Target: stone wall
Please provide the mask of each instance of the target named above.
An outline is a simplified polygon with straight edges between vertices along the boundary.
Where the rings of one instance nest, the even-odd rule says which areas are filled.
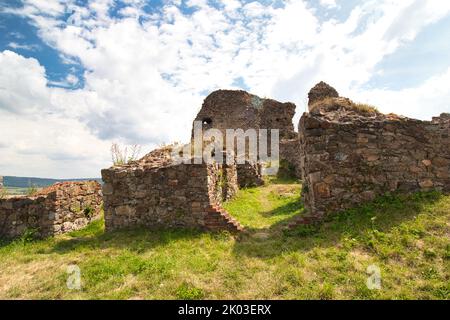
[[[312,111],[303,115],[299,123],[300,137],[300,153],[303,182],[303,195],[305,204],[311,215],[319,219],[328,214],[335,213],[371,200],[388,192],[401,192],[405,193],[435,189],[450,193],[450,117],[445,114],[430,121],[421,121],[392,115],[385,115],[365,107],[361,107],[344,98],[331,98],[321,105],[316,105]]]
[[[280,165],[279,176],[284,177],[288,176],[292,177],[301,178],[300,157],[299,159],[300,147],[299,138],[297,137],[294,139],[288,139],[280,141],[279,149],[280,151]]]
[[[240,188],[254,187],[263,185],[264,181],[262,177],[262,165],[259,163],[252,163],[247,161],[243,164],[237,164],[237,177],[238,183]]]
[[[171,148],[165,148],[154,151],[137,162],[129,165],[117,166],[102,170],[102,177],[105,183],[103,189],[105,216],[105,226],[107,231],[139,226],[151,228],[196,228],[212,230],[220,229],[234,231],[239,230],[240,225],[222,212],[220,205],[223,200],[232,197],[238,188],[235,165],[203,164],[177,164],[172,161],[170,156]]]
[[[0,238],[13,238],[21,236],[28,229],[32,229],[36,231],[38,236],[45,237],[77,230],[84,227],[93,219],[98,218],[101,210],[102,201],[100,184],[94,181],[87,182],[71,182],[59,183],[47,188],[32,196],[11,196],[0,199]]]

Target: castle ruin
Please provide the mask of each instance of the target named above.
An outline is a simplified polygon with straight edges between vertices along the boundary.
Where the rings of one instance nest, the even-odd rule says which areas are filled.
[[[280,140],[280,163],[287,163],[303,181],[302,196],[307,213],[298,218],[291,226],[321,221],[326,217],[367,202],[387,193],[405,193],[434,190],[450,193],[450,114],[444,114],[429,121],[422,121],[390,114],[386,115],[369,106],[355,103],[340,96],[335,89],[322,81],[309,91],[309,112],[305,112],[300,120],[298,133],[294,131],[292,120],[295,113],[295,105],[262,98],[243,91],[219,90],[212,93],[206,98],[195,120],[200,122],[203,130],[216,128],[226,137],[226,129],[278,129]],[[102,170],[103,190],[97,182],[74,182],[57,184],[31,196],[3,196],[0,200],[0,238],[18,237],[28,229],[35,229],[41,237],[63,233],[82,228],[90,221],[99,217],[103,198],[106,231],[137,227],[156,228],[198,228],[209,231],[224,230],[238,232],[245,229],[223,209],[222,203],[232,198],[239,188],[261,184],[262,161],[239,163],[226,161],[197,162],[194,155],[186,162],[174,161],[174,153],[179,148],[168,146],[153,151],[139,160]],[[228,157],[227,150],[213,150],[223,159]],[[4,185],[0,176],[0,188]]]
[[[241,164],[225,162],[219,163],[180,163],[173,160],[174,147],[170,146],[155,150],[138,161],[126,165],[116,166],[101,171],[104,182],[103,190],[106,230],[112,230],[140,226],[151,228],[156,227],[173,227],[200,228],[206,230],[217,230],[240,231],[244,228],[221,207],[222,202],[231,198],[240,187],[255,186],[263,183],[261,172],[262,164],[258,161],[254,163],[247,161]],[[280,156],[289,155],[289,159],[297,169],[297,158],[299,151],[298,136],[294,129],[292,119],[295,113],[295,105],[291,103],[283,103],[269,99],[263,99],[243,91],[219,90],[212,93],[206,98],[200,111],[194,121],[200,121],[202,130],[217,129],[226,137],[226,129],[241,129],[245,131],[249,129],[279,129],[280,144],[288,147],[280,147]],[[223,157],[225,157],[225,150],[219,150]],[[194,126],[191,137],[194,138]]]
[[[280,133],[280,160],[287,162],[295,168],[303,183],[302,194],[307,214],[296,220],[293,226],[321,221],[325,217],[374,199],[388,192],[403,193],[432,190],[450,192],[450,115],[444,114],[428,122],[402,117],[392,114],[386,115],[367,105],[357,104],[346,98],[341,98],[335,89],[321,81],[309,92],[309,112],[305,112],[299,122],[299,134],[294,131],[292,121],[295,111],[295,105],[257,97],[244,91],[220,90],[211,93],[205,100],[195,120],[200,122],[203,130],[215,128],[225,134],[226,129],[278,129]],[[244,228],[221,207],[222,202],[232,197],[239,187],[261,184],[261,163],[229,164],[192,164],[173,162],[171,146],[154,151],[140,160],[129,164],[102,170],[106,230],[113,230],[135,226],[156,227],[178,227],[201,228],[205,230],[221,230],[240,231]]]

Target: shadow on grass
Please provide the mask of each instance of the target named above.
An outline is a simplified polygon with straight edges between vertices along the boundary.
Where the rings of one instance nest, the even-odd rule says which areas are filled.
[[[302,202],[297,199],[293,199],[293,200],[285,204],[274,209],[269,211],[263,212],[260,214],[264,217],[281,216],[291,215],[294,212],[300,211],[300,215],[304,210],[304,208]],[[283,220],[282,223],[286,224],[286,222],[292,220],[290,219],[286,219],[288,220]]]
[[[166,245],[174,241],[185,239],[195,239],[201,237],[202,231],[187,229],[180,230],[158,229],[149,229],[141,227],[142,228],[124,229],[119,231],[107,232],[99,232],[92,235],[71,235],[72,238],[60,240],[54,245],[51,252],[63,254],[68,252],[85,248],[91,249],[100,248],[111,248],[126,249],[134,252],[141,253],[157,247]]]
[[[279,222],[266,229],[255,229],[247,228],[246,232],[235,245],[233,254],[264,258],[271,258],[287,252],[300,251],[307,251],[320,247],[335,247],[340,243],[343,236],[351,238],[361,239],[363,243],[370,236],[370,232],[375,230],[382,233],[389,232],[392,228],[415,218],[425,207],[434,203],[441,199],[442,195],[437,192],[419,193],[407,195],[388,195],[381,197],[370,203],[338,214],[319,225],[311,226],[301,226],[291,230],[284,228],[299,216]],[[274,212],[286,212],[292,204],[275,209]],[[260,238],[263,233],[264,237]]]
[[[301,180],[295,177],[285,177],[271,176],[266,178],[266,183],[278,185],[295,184],[300,184],[301,182]]]

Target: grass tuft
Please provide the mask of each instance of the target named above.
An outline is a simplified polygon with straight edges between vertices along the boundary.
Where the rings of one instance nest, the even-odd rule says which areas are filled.
[[[363,103],[358,103],[346,98],[339,98],[329,97],[316,102],[310,106],[310,111],[320,108],[324,109],[335,110],[340,108],[350,110],[354,110],[361,113],[366,114],[375,114],[379,113],[378,109],[375,106]]]

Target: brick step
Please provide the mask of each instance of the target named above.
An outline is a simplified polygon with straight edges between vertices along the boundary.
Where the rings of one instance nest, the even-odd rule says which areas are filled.
[[[214,230],[227,230],[233,232],[240,232],[244,231],[244,227],[235,219],[223,208],[217,205],[210,205],[207,211],[207,215],[205,218],[205,225],[207,229]]]

